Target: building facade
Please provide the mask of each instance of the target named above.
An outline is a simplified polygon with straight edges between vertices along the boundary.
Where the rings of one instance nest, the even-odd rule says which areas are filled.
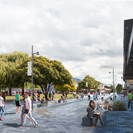
[[[130,20],[125,20],[124,23],[124,49],[123,53],[124,55],[124,59],[123,74],[123,78],[125,82],[125,88],[129,89],[132,88],[133,84],[133,19],[128,19]]]

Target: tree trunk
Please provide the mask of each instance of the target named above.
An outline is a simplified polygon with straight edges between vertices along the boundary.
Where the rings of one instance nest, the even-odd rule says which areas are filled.
[[[47,102],[48,100],[48,92],[45,92],[45,98]]]
[[[45,98],[47,102],[48,100],[48,93],[47,88],[47,84],[45,82],[44,86],[45,92]]]
[[[12,96],[12,90],[13,89],[9,88],[9,96]]]
[[[41,86],[42,92],[44,95],[47,102],[48,100],[48,95],[47,97],[48,94],[46,90],[48,89],[44,87],[48,86],[45,84],[43,88],[43,86]]]
[[[41,86],[42,92],[44,94],[45,94],[43,86]]]
[[[22,95],[24,95],[24,88],[22,88]]]

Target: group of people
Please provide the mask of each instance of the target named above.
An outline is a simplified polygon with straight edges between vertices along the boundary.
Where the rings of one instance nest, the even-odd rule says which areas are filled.
[[[51,92],[50,90],[49,95],[49,100],[51,101],[52,100],[53,101],[54,100],[55,92],[53,91]]]
[[[31,100],[28,93],[25,93],[24,96],[24,103],[22,108],[21,117],[21,122],[19,126],[21,128],[23,127],[26,121],[26,118],[31,121],[34,127],[37,127],[38,125],[37,121],[33,118],[31,112],[32,112],[31,105]],[[5,114],[5,103],[1,93],[0,94],[0,111],[1,113],[0,120],[3,120],[4,112]],[[16,92],[15,98],[13,103],[17,104],[16,105],[16,113],[18,113],[19,109],[22,104],[21,104],[19,92]]]
[[[104,101],[104,98],[102,97],[100,102],[97,104],[92,100],[90,100],[90,102],[87,108],[87,116],[91,119],[93,119],[95,117],[96,118],[94,123],[93,124],[93,126],[97,126],[97,123],[99,119],[101,124],[101,125],[105,125],[104,124],[101,118],[101,112],[100,111],[96,111],[98,110],[98,105],[104,112],[106,107],[108,109],[106,110],[112,109],[113,105],[113,102],[111,97],[110,97],[107,105]],[[93,120],[91,121],[93,122]]]
[[[98,92],[88,92],[88,100],[98,100]]]

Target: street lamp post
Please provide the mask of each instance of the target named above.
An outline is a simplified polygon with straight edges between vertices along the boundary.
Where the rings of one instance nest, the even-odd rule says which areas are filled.
[[[34,54],[39,55],[39,52],[33,53],[33,44],[32,47],[32,64],[31,62],[32,70],[31,80],[32,84],[32,111],[33,109],[33,105],[34,95],[33,82],[33,62]]]
[[[114,77],[114,68],[113,66],[113,71],[108,73],[112,73],[113,79],[113,86],[115,89]],[[115,95],[114,89],[113,92],[113,99]]]

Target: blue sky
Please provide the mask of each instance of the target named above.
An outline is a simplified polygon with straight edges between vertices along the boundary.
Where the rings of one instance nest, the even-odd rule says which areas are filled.
[[[34,45],[34,51],[39,51],[41,55],[48,57],[46,58],[55,59],[61,61],[66,68],[70,71],[73,76],[82,79],[85,75],[89,74],[100,81],[104,83],[112,83],[112,76],[108,74],[110,70],[111,72],[114,66],[116,75],[118,75],[116,83],[122,82],[121,78],[123,71],[123,28],[124,20],[132,18],[133,14],[132,8],[133,2],[131,1],[127,1],[95,0],[29,0],[1,0],[0,3],[0,53],[9,53],[15,51],[20,51],[29,53],[31,56],[31,45]]]

